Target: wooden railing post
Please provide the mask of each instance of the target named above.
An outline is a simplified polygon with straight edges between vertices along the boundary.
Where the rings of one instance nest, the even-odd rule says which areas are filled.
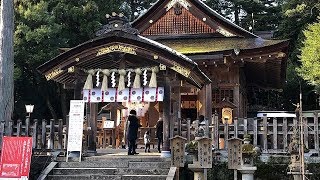
[[[46,124],[47,124],[45,119],[43,119],[42,122],[42,128],[41,132],[42,130],[41,135],[41,147],[42,149],[46,149]]]
[[[33,131],[32,135],[33,143],[33,148],[37,148],[37,137],[38,131],[37,133],[38,127],[38,120],[36,119],[34,120]]]
[[[28,116],[26,117],[25,130],[25,136],[28,137],[29,136],[29,132],[30,120],[30,116]]]
[[[314,113],[314,142],[315,142],[314,146],[316,151],[318,152],[319,150],[319,138],[318,134],[319,130],[318,132],[319,128],[318,116],[318,112],[316,110]]]
[[[191,119],[189,118],[187,118],[187,142],[190,142],[190,135],[191,131],[190,133],[191,123]]]
[[[234,137],[237,138],[238,138],[238,119],[236,116],[234,119]]]
[[[268,125],[268,121],[267,116],[265,113],[263,116],[263,150],[266,151],[267,151],[268,147],[267,145],[267,141]]]
[[[248,134],[248,121],[246,117],[243,119],[244,130],[243,134],[244,132],[244,135]]]
[[[258,119],[255,117],[253,120],[253,144],[256,148],[257,146],[258,132]]]
[[[62,145],[63,135],[63,120],[61,119],[59,119],[58,130],[58,149],[62,149],[61,150],[63,149]]]
[[[287,137],[288,132],[287,132],[288,130],[287,125],[288,127],[287,119],[285,116],[283,119],[283,125],[282,129],[283,135],[283,143],[284,151],[286,151],[286,149],[288,146],[288,138],[287,140],[288,135]]]
[[[19,119],[17,122],[16,130],[17,129],[16,135],[17,137],[21,136],[21,131],[22,121]]]
[[[273,119],[273,149],[275,149],[276,151],[278,144],[277,136],[278,134],[277,130],[278,122],[277,124],[277,119],[275,116]]]
[[[13,122],[11,119],[8,123],[8,131],[6,135],[8,136],[12,136],[13,132]]]
[[[2,121],[0,123],[0,151],[2,148],[2,140],[5,133],[4,130],[5,132],[5,123],[6,122]]]
[[[55,136],[54,131],[54,119],[51,119],[50,122],[50,126],[49,130],[50,128],[49,133],[50,133],[49,136],[49,141],[50,145],[49,143],[49,149],[54,149],[54,134]]]

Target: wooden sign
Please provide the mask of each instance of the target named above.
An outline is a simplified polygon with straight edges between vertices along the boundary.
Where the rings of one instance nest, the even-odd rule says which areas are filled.
[[[210,138],[204,137],[199,139],[198,140],[198,158],[199,168],[212,168],[212,140]]]
[[[176,167],[184,167],[185,160],[184,155],[185,157],[185,146],[186,138],[184,138],[180,136],[176,136],[172,138],[171,139],[171,147],[172,151],[171,158],[171,166]]]
[[[242,160],[242,139],[237,138],[233,138],[228,140],[228,169],[237,169],[241,166]]]

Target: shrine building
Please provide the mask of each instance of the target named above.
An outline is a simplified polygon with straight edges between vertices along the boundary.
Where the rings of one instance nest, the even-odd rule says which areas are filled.
[[[106,138],[105,130],[103,135],[99,134],[102,125],[99,118],[105,121],[111,121],[112,136],[110,144],[117,147],[124,139],[124,123],[129,111],[133,109],[137,110],[143,128],[152,129],[161,116],[164,122],[164,151],[170,151],[169,137],[171,137],[177,122],[181,123],[181,119],[195,120],[200,115],[204,115],[213,127],[212,131],[218,131],[219,124],[232,124],[234,119],[247,117],[248,96],[252,96],[247,92],[249,87],[278,90],[282,89],[286,76],[288,40],[266,40],[236,25],[217,13],[200,0],[159,0],[146,12],[130,23],[124,15],[114,13],[106,16],[107,23],[96,33],[97,37],[75,47],[71,48],[37,68],[48,79],[63,84],[67,88],[74,89],[74,99],[83,99],[87,106],[86,126],[91,127],[91,149],[95,149],[100,137]],[[110,112],[107,117],[103,117],[99,112],[104,109]],[[217,141],[221,136],[216,134],[212,141]],[[218,119],[215,123],[213,118],[215,113]]]

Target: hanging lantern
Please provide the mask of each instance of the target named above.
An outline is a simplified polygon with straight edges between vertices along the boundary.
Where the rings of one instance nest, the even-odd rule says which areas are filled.
[[[232,108],[226,107],[228,108],[223,108],[222,111],[222,120],[223,124],[232,124]]]

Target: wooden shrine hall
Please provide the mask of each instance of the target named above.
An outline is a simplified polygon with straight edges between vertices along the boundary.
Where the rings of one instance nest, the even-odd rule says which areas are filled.
[[[123,121],[131,109],[136,109],[144,127],[153,127],[160,116],[164,119],[164,151],[169,151],[170,147],[169,139],[172,135],[170,129],[178,119],[188,119],[194,120],[200,115],[204,115],[209,121],[209,125],[213,125],[212,131],[219,131],[219,124],[233,124],[233,119],[246,117],[248,103],[247,99],[249,95],[247,90],[250,85],[265,89],[273,89],[280,90],[285,82],[288,44],[288,40],[267,40],[245,30],[226,19],[210,8],[200,0],[163,0],[157,2],[145,13],[131,23],[121,14],[106,15],[107,23],[103,28],[96,33],[97,37],[68,50],[37,68],[48,80],[52,80],[74,89],[75,99],[82,99],[88,103],[87,126],[91,128],[89,147],[94,150],[96,146],[97,119],[98,109],[107,103],[120,104],[126,107],[119,111],[116,104],[109,109],[111,113],[110,120],[114,121],[114,127],[121,126],[123,132]],[[216,123],[212,118],[215,111],[219,117]],[[213,139],[218,142],[218,133]]]

